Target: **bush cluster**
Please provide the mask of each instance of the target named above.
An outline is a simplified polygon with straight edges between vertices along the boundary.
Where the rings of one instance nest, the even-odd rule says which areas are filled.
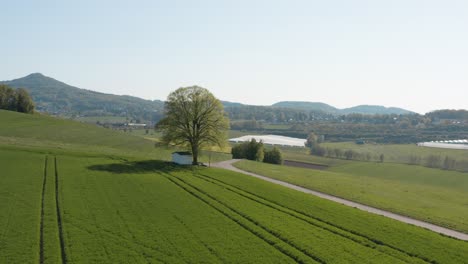
[[[26,90],[21,88],[16,90],[6,85],[0,84],[0,109],[26,113],[32,113],[34,110],[34,104],[29,94]]]
[[[251,141],[242,143],[237,145],[233,147],[231,152],[233,156],[233,158],[238,159],[245,159],[257,161],[274,164],[282,164],[283,162],[282,154],[278,148],[274,147],[270,150],[265,149],[262,141],[258,142],[254,139],[251,139]]]

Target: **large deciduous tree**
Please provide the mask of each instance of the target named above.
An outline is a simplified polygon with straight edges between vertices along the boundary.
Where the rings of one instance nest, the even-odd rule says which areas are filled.
[[[180,88],[170,93],[165,104],[165,117],[156,124],[156,129],[162,131],[163,134],[162,139],[163,143],[168,144],[181,145],[189,147],[193,156],[193,165],[198,164],[198,158],[200,150],[204,146],[215,145],[222,146],[226,141],[226,133],[229,128],[229,119],[225,116],[223,107],[220,101],[211,93],[206,89],[196,86]]]

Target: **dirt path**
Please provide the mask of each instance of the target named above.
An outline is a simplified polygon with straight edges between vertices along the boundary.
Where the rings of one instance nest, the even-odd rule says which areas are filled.
[[[212,167],[221,168],[241,173],[290,188],[299,191],[310,194],[332,201],[368,212],[394,219],[406,223],[425,228],[441,234],[463,240],[468,241],[468,234],[446,228],[415,219],[379,209],[358,203],[320,192],[308,189],[282,181],[270,178],[236,168],[232,164],[240,160],[233,159],[235,160],[230,160],[212,164]]]

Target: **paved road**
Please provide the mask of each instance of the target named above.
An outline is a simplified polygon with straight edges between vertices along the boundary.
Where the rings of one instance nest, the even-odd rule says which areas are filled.
[[[299,191],[317,196],[322,198],[365,211],[397,220],[406,223],[425,228],[433,231],[439,233],[462,240],[468,241],[468,234],[449,229],[422,221],[411,218],[390,212],[365,205],[344,199],[324,193],[308,189],[295,185],[249,172],[236,168],[232,164],[240,160],[235,159],[212,164],[212,167],[222,168],[241,173],[290,188]]]

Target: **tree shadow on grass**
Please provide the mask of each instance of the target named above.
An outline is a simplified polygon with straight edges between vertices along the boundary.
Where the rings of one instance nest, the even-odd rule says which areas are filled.
[[[99,171],[104,171],[113,173],[118,174],[144,173],[157,172],[163,172],[167,173],[179,171],[185,171],[193,169],[191,166],[183,166],[175,164],[171,162],[156,160],[145,160],[143,161],[127,161],[118,163],[106,164],[99,164],[93,165],[86,167],[90,170]]]

